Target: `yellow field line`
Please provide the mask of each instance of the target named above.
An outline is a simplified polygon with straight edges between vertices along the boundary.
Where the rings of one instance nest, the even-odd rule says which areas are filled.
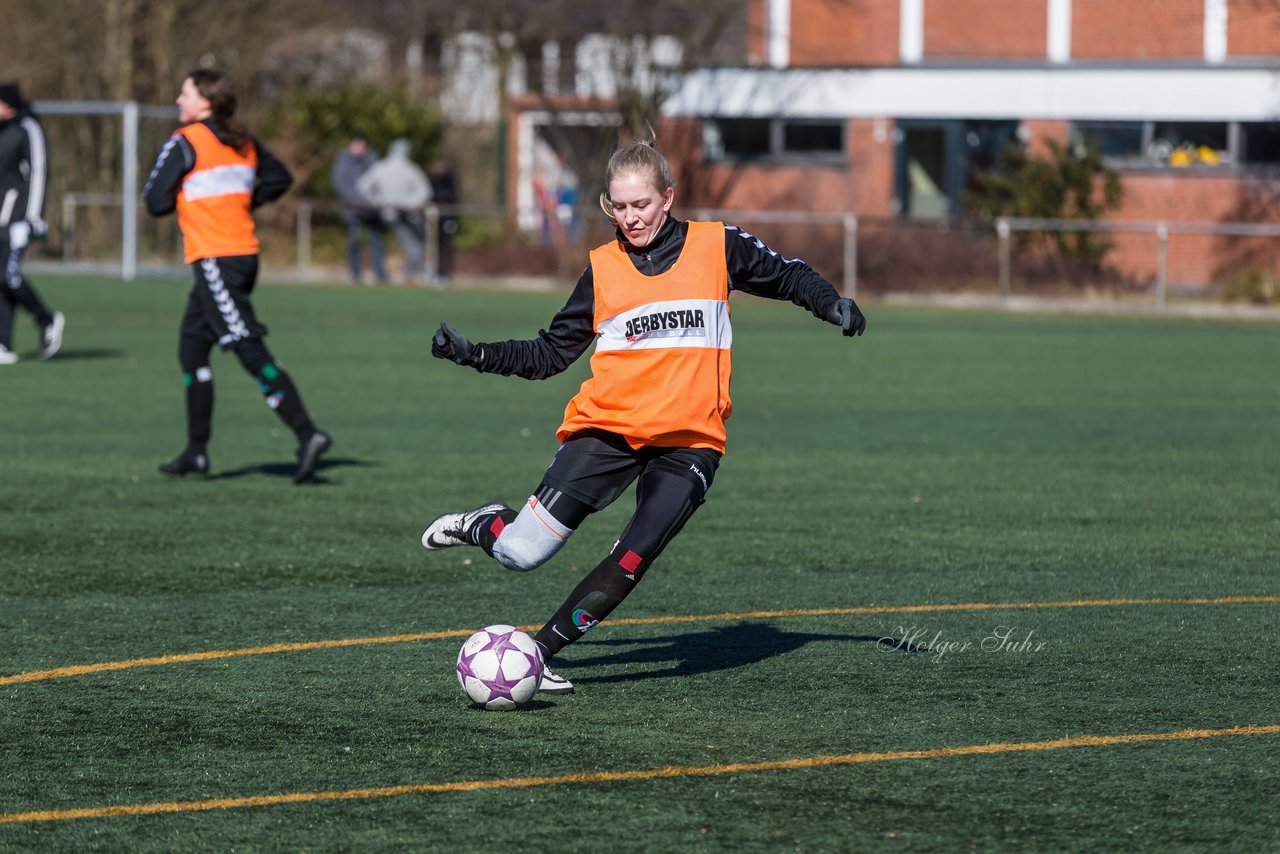
[[[981,744],[920,750],[833,755],[758,762],[685,767],[675,766],[625,771],[608,771],[547,776],[463,781],[314,792],[298,792],[249,797],[167,802],[0,814],[0,823],[43,822],[122,816],[136,816],[341,800],[356,800],[420,794],[438,794],[570,784],[624,782],[791,770],[906,760],[948,758],[978,755],[1055,750],[1080,747],[1101,747],[1149,742],[1195,740],[1226,736],[1251,736],[1280,734],[1280,724],[1212,729],[1191,729],[1174,732],[1072,737],[1043,741]]]
[[[42,681],[75,676],[143,667],[205,661],[238,657],[376,644],[394,643],[469,636],[473,630],[446,630],[441,631],[373,637],[337,639],[309,642],[285,643],[253,647],[166,655],[143,658],[61,667],[47,670],[26,672],[0,678],[0,686],[19,683]]]
[[[1159,605],[1280,604],[1280,596],[1235,596],[1212,598],[1171,598],[1076,600],[1010,603],[965,603],[894,606],[870,606],[822,609],[800,609],[614,619],[609,621],[610,626],[668,624],[778,618],[881,614],[929,613],[1014,609],[1109,607]],[[474,629],[452,630],[278,644],[243,648],[175,654],[64,667],[0,676],[0,686],[22,683],[45,681],[76,676],[145,667],[215,660],[239,657],[378,644],[398,643],[469,636]],[[526,631],[536,630],[539,626],[525,626]]]

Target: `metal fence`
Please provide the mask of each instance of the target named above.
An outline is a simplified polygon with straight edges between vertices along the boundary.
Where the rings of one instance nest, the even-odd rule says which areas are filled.
[[[1154,279],[1153,295],[1156,311],[1166,311],[1170,283],[1169,270],[1170,235],[1199,235],[1214,238],[1280,238],[1280,226],[1266,224],[1144,221],[1122,222],[1058,219],[1000,218],[994,221],[998,244],[998,280],[1000,297],[1007,302],[1012,292],[1013,253],[1011,236],[1013,232],[1036,233],[1068,233],[1079,232],[1148,235],[1155,238]],[[1280,255],[1273,245],[1265,254],[1262,264],[1273,275]]]
[[[688,212],[691,218],[731,222],[748,221],[765,224],[796,224],[806,226],[837,226],[841,231],[842,277],[839,281],[842,293],[852,296],[857,292],[857,218],[851,214],[835,214],[757,211],[734,211],[701,209]],[[460,205],[428,205],[425,210],[427,235],[436,235],[442,217],[479,218],[500,221],[536,221],[545,213],[541,211],[522,211],[492,206]],[[295,234],[298,276],[313,279],[313,220],[318,210],[332,211],[335,206],[328,202],[304,201],[298,205]],[[427,239],[426,260],[428,270],[433,272],[439,269],[439,241]],[[576,250],[581,247],[567,243],[560,248]],[[600,239],[608,239],[605,233]]]
[[[1015,251],[1013,234],[1096,232],[1112,235],[1121,246],[1106,258],[1108,274],[1117,270],[1129,289],[1151,293],[1155,308],[1164,310],[1172,287],[1199,289],[1222,285],[1238,271],[1256,271],[1274,281],[1280,274],[1280,225],[1243,223],[1131,222],[1006,218],[990,223],[959,219],[928,221],[834,213],[693,209],[680,212],[701,219],[720,219],[751,231],[777,250],[807,260],[849,296],[861,291],[996,290],[1006,301],[1014,291],[1036,289],[1035,277],[1046,278]],[[55,231],[46,246],[33,247],[29,261],[32,265],[115,274],[128,281],[143,273],[181,270],[181,237],[172,217],[160,220],[140,216],[140,150],[159,150],[178,118],[175,107],[101,101],[37,101],[57,163],[88,159],[109,177],[90,179],[65,168],[50,176],[50,190],[61,200],[45,213]],[[441,216],[460,217],[463,229],[456,243],[473,257],[468,277],[528,276],[531,258],[538,260],[544,275],[562,277],[582,262],[584,249],[608,239],[611,232],[598,210],[518,210],[486,205],[428,206],[427,235],[434,235]],[[269,253],[274,253],[275,270],[303,279],[332,278],[341,266],[342,227],[335,202],[287,199],[261,213]],[[427,239],[430,269],[438,269],[439,242]],[[1221,258],[1210,268],[1205,257]]]
[[[1183,240],[1178,255],[1198,258],[1208,251],[1203,240],[1255,241],[1257,266],[1274,277],[1280,264],[1280,225],[1231,223],[1122,222],[1051,219],[1000,218],[992,224],[960,219],[926,222],[887,218],[860,218],[850,213],[829,213],[694,209],[680,212],[695,219],[722,220],[749,230],[775,249],[809,261],[850,297],[867,287],[875,291],[995,291],[1006,302],[1014,292],[1037,291],[1014,248],[1014,234],[1096,232],[1135,238],[1124,250],[1129,270],[1126,289],[1150,295],[1154,309],[1164,312],[1172,286],[1203,290],[1215,281],[1170,277],[1171,245]],[[483,205],[430,206],[426,207],[427,263],[429,271],[438,270],[440,245],[433,237],[442,217],[458,217],[464,225],[458,241],[473,256],[485,256],[484,267],[460,271],[468,280],[541,276],[554,283],[580,268],[586,249],[608,239],[611,233],[603,217],[538,233],[519,229],[519,220],[555,215]],[[273,214],[274,239],[265,242],[274,255],[273,272],[306,281],[344,276],[342,255],[345,238],[337,204],[327,200],[304,200]],[[77,238],[86,216],[121,215],[125,233],[133,213],[123,193],[67,193],[62,200],[61,260],[65,268],[87,269],[95,258]],[[176,272],[182,268],[180,236],[172,223],[146,225],[146,258],[138,260],[138,224],[134,223],[119,262],[98,263],[99,273],[115,268],[126,281],[139,272]],[[545,262],[540,270],[529,263],[535,255]]]

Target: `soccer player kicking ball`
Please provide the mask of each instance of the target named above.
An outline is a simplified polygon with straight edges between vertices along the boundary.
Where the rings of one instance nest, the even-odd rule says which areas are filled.
[[[607,617],[624,599],[704,500],[724,451],[725,422],[729,416],[732,331],[728,299],[731,290],[794,302],[851,336],[863,334],[867,320],[852,299],[840,298],[831,284],[802,261],[783,258],[751,234],[718,222],[679,221],[670,215],[675,193],[669,163],[649,140],[624,144],[610,158],[601,205],[617,227],[617,239],[595,249],[569,300],[536,339],[474,344],[443,322],[434,337],[431,354],[483,372],[541,380],[562,372],[595,341],[590,377],[568,404],[557,437],[562,443],[536,491],[519,511],[499,503],[437,517],[421,535],[424,548],[432,550],[464,545],[478,546],[509,570],[531,571],[551,558],[590,514],[606,508],[636,481],[636,510],[609,555],[588,573],[535,636],[547,661]],[[571,693],[573,685],[547,668],[539,689],[549,693]]]

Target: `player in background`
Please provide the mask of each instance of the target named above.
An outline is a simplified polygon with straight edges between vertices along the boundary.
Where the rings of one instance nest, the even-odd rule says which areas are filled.
[[[178,354],[186,386],[187,446],[175,459],[159,466],[161,472],[172,475],[205,474],[210,470],[206,446],[210,437],[214,395],[209,355],[214,345],[234,352],[243,366],[257,382],[268,405],[297,436],[299,458],[293,482],[300,483],[311,478],[319,458],[331,445],[331,436],[315,427],[292,379],[264,345],[267,328],[258,321],[250,297],[256,283],[259,264],[259,246],[251,210],[280,197],[293,182],[289,170],[234,117],[237,102],[231,79],[220,70],[202,69],[192,71],[183,82],[177,100],[182,124],[161,149],[143,193],[150,214],[164,216],[176,209],[185,249],[185,261],[191,265],[195,280],[181,324]]]
[[[621,145],[609,161],[601,206],[617,227],[617,239],[594,250],[567,303],[534,339],[474,344],[443,322],[433,338],[432,354],[483,372],[541,380],[562,372],[595,341],[590,376],[567,406],[557,437],[562,443],[535,492],[518,511],[497,503],[437,517],[422,534],[422,546],[431,550],[463,545],[477,546],[512,571],[530,571],[551,558],[590,514],[606,508],[636,481],[636,511],[607,556],[587,574],[535,636],[547,660],[607,617],[624,599],[705,499],[724,451],[733,337],[728,299],[731,290],[792,302],[842,329],[845,336],[862,335],[867,320],[852,299],[841,298],[831,284],[802,261],[783,258],[751,234],[718,222],[681,221],[670,215],[675,193],[668,160],[647,141]],[[572,683],[547,669],[539,689],[551,693],[571,693]]]
[[[15,308],[22,305],[34,318],[40,331],[39,359],[47,359],[56,354],[61,346],[64,326],[64,315],[49,310],[21,271],[22,255],[32,239],[41,239],[47,230],[42,214],[47,181],[47,150],[43,128],[30,106],[23,100],[18,83],[0,83],[0,252],[4,265],[4,280],[0,290],[0,365],[14,364],[19,359],[12,349],[12,334]]]

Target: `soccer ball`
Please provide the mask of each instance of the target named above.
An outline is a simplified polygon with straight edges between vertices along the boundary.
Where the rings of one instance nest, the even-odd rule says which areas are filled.
[[[507,710],[517,708],[530,700],[538,688],[543,669],[543,660],[540,647],[528,634],[510,625],[499,624],[489,626],[471,635],[460,649],[456,666],[458,680],[467,697],[476,705],[489,710]]]

